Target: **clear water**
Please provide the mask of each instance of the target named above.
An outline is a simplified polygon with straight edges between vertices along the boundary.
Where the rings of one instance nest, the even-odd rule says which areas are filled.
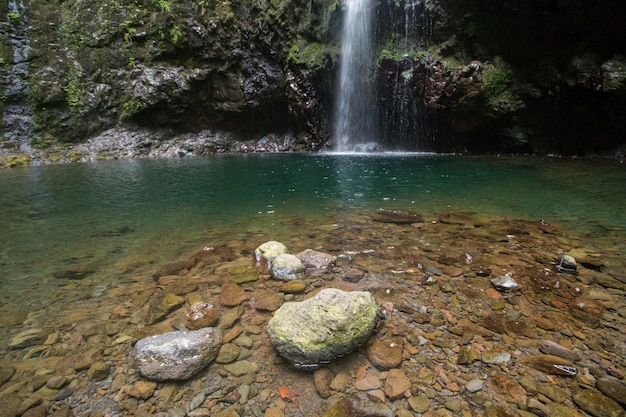
[[[477,213],[481,216],[508,216],[557,223],[581,239],[611,239],[624,246],[626,233],[626,167],[613,160],[568,160],[545,158],[483,158],[406,154],[343,155],[329,154],[303,155],[275,154],[166,160],[109,161],[85,164],[8,169],[0,171],[0,305],[6,310],[8,304],[23,303],[36,307],[69,281],[52,278],[53,271],[74,264],[94,263],[97,272],[82,283],[93,286],[94,294],[101,287],[116,285],[125,278],[120,269],[120,262],[169,262],[187,256],[204,246],[239,240],[255,242],[272,239],[286,240],[305,235],[310,231],[357,216],[366,218],[380,209],[401,208],[418,212],[435,221],[438,213],[450,211]],[[157,265],[145,265],[146,275]]]

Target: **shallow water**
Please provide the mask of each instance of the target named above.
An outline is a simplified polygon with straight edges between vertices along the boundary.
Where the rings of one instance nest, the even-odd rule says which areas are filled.
[[[556,224],[569,239],[579,239],[588,250],[610,248],[610,258],[616,260],[626,247],[626,167],[613,160],[577,160],[553,158],[469,157],[405,154],[341,155],[328,154],[302,155],[274,154],[166,160],[105,161],[85,164],[0,170],[0,286],[1,346],[6,346],[14,335],[30,327],[66,330],[91,320],[107,320],[116,314],[116,308],[129,308],[127,292],[139,291],[160,265],[188,257],[205,246],[227,245],[244,254],[266,240],[284,241],[292,252],[315,247],[336,254],[376,251],[360,265],[373,273],[395,274],[395,264],[422,242],[411,230],[382,225],[367,229],[379,209],[404,209],[422,213],[427,224],[437,224],[439,214],[447,212],[468,214],[485,222],[496,222],[506,217]],[[6,360],[21,360],[26,351],[1,349]],[[58,271],[89,271],[80,279],[69,279]],[[445,226],[446,247],[455,247],[449,240],[457,232]],[[472,243],[458,243],[466,252]],[[336,232],[344,224],[345,230]]]

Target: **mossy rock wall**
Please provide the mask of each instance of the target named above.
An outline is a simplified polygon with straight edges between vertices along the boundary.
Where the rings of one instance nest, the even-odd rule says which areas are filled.
[[[82,142],[113,127],[169,129],[178,134],[214,129],[227,131],[244,140],[292,131],[301,150],[318,150],[329,144],[339,49],[338,35],[343,11],[340,0],[31,0],[15,0],[24,6],[24,16],[12,16],[5,1],[0,7],[0,89],[0,112],[11,102],[26,106],[32,121],[29,126],[30,144],[43,148],[49,145]],[[376,91],[382,145],[388,148],[445,151],[494,152],[554,152],[574,154],[609,151],[623,145],[626,135],[626,47],[617,36],[626,18],[625,6],[620,1],[588,2],[492,1],[468,4],[450,0],[374,0],[376,57],[370,78]],[[27,85],[22,97],[8,96],[14,55],[9,33],[21,24],[29,41]],[[3,126],[0,135],[6,136],[8,126]],[[4,148],[12,146],[2,138]]]

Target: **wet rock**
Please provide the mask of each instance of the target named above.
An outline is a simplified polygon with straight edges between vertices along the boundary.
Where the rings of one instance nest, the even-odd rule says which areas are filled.
[[[48,338],[49,332],[43,329],[39,328],[33,328],[26,330],[19,333],[12,338],[8,344],[9,349],[20,349],[31,346],[41,344]]]
[[[573,317],[595,327],[599,324],[601,316],[605,306],[600,302],[589,297],[582,296],[573,300],[570,310]]]
[[[309,273],[319,273],[326,272],[334,263],[337,257],[323,252],[317,251],[311,249],[307,249],[295,255],[301,260],[304,265]]]
[[[322,398],[328,398],[331,394],[330,386],[333,379],[334,375],[332,371],[326,368],[321,368],[316,370],[315,370],[313,375],[314,385],[317,391]]]
[[[145,400],[153,396],[156,390],[157,386],[157,382],[145,381],[139,381],[130,387],[126,392],[127,395],[134,398]]]
[[[482,353],[481,358],[482,362],[492,364],[503,364],[509,362],[511,359],[511,354],[503,349],[497,348],[492,350],[486,351]]]
[[[53,389],[61,389],[68,382],[67,377],[66,377],[62,375],[55,375],[51,377],[50,377],[46,383],[46,387]]]
[[[275,241],[269,241],[262,244],[255,249],[255,257],[258,262],[264,261],[269,265],[278,255],[284,254],[288,252],[287,247],[283,243]]]
[[[477,361],[481,359],[481,355],[479,351],[474,348],[470,346],[462,346],[459,350],[456,363],[460,365],[467,365]]]
[[[218,363],[225,364],[234,362],[239,356],[241,351],[240,347],[233,343],[225,343],[220,349],[216,359],[214,360]]]
[[[184,269],[191,268],[195,263],[195,258],[192,258],[192,260],[181,260],[169,263],[163,265],[153,274],[153,278],[156,280],[163,276],[179,275]]]
[[[81,280],[92,274],[96,273],[96,266],[89,264],[83,265],[70,265],[56,271],[52,274],[54,278],[62,279],[77,280]]]
[[[381,210],[377,212],[374,216],[373,220],[377,222],[388,223],[401,224],[405,224],[418,223],[423,221],[423,216],[417,213],[410,211],[398,209],[391,209],[389,210]]]
[[[584,417],[583,414],[577,411],[572,407],[565,406],[565,405],[554,402],[551,402],[545,405],[544,412],[545,415],[551,417]]]
[[[554,342],[545,340],[539,344],[539,349],[545,354],[558,356],[567,360],[574,362],[580,360],[580,355],[579,353],[569,349]]]
[[[347,270],[344,276],[344,279],[349,282],[355,283],[361,280],[365,275],[365,271],[362,270],[357,268],[351,268]]]
[[[391,407],[384,401],[372,395],[362,392],[358,392],[342,398],[327,410],[322,417],[394,417],[394,413]]]
[[[231,327],[242,315],[244,310],[242,305],[238,305],[238,306],[227,310],[222,313],[219,320],[218,325],[219,329],[227,329]]]
[[[562,255],[559,259],[556,267],[558,271],[565,272],[575,272],[577,268],[577,264],[575,259],[573,256],[569,255]]]
[[[239,305],[250,298],[250,295],[246,292],[238,285],[234,283],[227,282],[223,284],[222,289],[220,296],[220,304],[229,307],[234,307]]]
[[[385,395],[392,400],[397,399],[402,397],[406,391],[410,390],[411,386],[411,382],[404,372],[399,369],[394,368],[390,370],[387,377],[385,381],[384,388]]]
[[[367,356],[374,366],[382,370],[386,370],[397,367],[402,362],[403,340],[399,337],[390,338],[381,340],[376,340],[367,347]]]
[[[234,376],[239,377],[246,375],[250,375],[255,374],[260,370],[257,364],[246,360],[242,360],[233,363],[224,365],[224,369],[228,372]]]
[[[178,295],[182,295],[187,294],[194,291],[198,289],[198,283],[194,279],[183,276],[177,275],[171,276],[163,276],[158,279],[158,283],[160,288],[162,288],[164,292],[168,293],[172,293]]]
[[[156,323],[164,319],[170,312],[175,310],[184,304],[185,300],[184,298],[172,293],[167,293],[158,296],[151,301],[147,310],[145,320],[145,324],[150,325]]]
[[[110,365],[105,362],[100,361],[92,364],[87,372],[89,379],[98,381],[103,379],[107,377],[109,373],[110,369]]]
[[[480,379],[473,379],[466,384],[465,387],[466,390],[471,393],[477,392],[483,389],[483,381]]]
[[[573,396],[574,402],[582,409],[586,412],[595,417],[626,417],[626,411],[614,400],[604,395],[600,392],[595,390],[581,390]]]
[[[283,304],[274,314],[268,325],[268,332],[271,341],[279,353],[296,367],[307,368],[314,368],[339,356],[348,353],[365,341],[374,330],[378,317],[378,304],[371,293],[362,291],[348,292],[330,288],[321,290],[316,296],[302,302],[292,302]]]
[[[622,406],[626,406],[626,382],[610,376],[606,376],[601,378],[596,381],[596,387],[605,395],[622,404]]]
[[[575,376],[579,372],[572,362],[557,356],[551,355],[535,355],[522,358],[519,363],[529,366],[540,371],[563,376]]]
[[[294,294],[303,293],[306,289],[307,285],[306,281],[302,280],[295,280],[291,281],[288,281],[282,284],[280,288],[281,291],[287,294]]]
[[[521,287],[511,276],[507,274],[507,275],[496,277],[489,280],[492,284],[498,291],[505,292],[518,291]]]
[[[9,381],[16,371],[15,367],[8,365],[3,365],[1,366],[0,367],[0,386],[4,384],[5,382]]]
[[[417,413],[424,413],[429,410],[431,404],[431,400],[429,399],[427,395],[421,394],[421,395],[409,397],[408,400],[409,405],[412,410]]]
[[[177,380],[185,380],[205,367],[217,356],[221,343],[221,332],[216,328],[203,328],[199,330],[186,332],[180,331],[171,332],[139,340],[136,344],[133,353],[133,357],[140,374],[147,379],[156,381]]]
[[[204,327],[213,327],[219,322],[219,309],[211,304],[203,302],[196,302],[187,309],[186,316],[187,316],[186,327],[191,330],[197,330]]]
[[[290,254],[284,253],[285,254],[278,255],[272,262],[270,273],[275,280],[300,280],[305,278],[306,268],[298,257]]]
[[[501,401],[512,403],[525,403],[527,400],[526,392],[522,386],[515,381],[504,375],[497,375],[489,380],[487,384],[493,395]]]
[[[254,293],[254,298],[255,302],[254,306],[256,310],[265,311],[275,311],[283,304],[284,294],[261,289],[257,289]]]

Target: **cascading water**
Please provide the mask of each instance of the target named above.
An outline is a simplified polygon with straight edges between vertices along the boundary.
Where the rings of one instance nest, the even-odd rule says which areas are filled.
[[[29,67],[28,56],[30,49],[30,42],[27,32],[28,26],[25,13],[25,8],[21,0],[9,0],[6,21],[3,25],[3,29],[13,49],[13,61],[8,70],[4,83],[6,87],[2,93],[5,103],[2,113],[3,130],[4,140],[12,143],[22,151],[26,151],[30,148],[30,144],[32,116],[28,105],[29,89],[28,79],[29,75]]]
[[[376,113],[374,90],[371,84],[372,44],[372,0],[345,0],[345,11],[341,37],[340,66],[334,128],[335,150],[339,152],[364,151],[377,150]]]

